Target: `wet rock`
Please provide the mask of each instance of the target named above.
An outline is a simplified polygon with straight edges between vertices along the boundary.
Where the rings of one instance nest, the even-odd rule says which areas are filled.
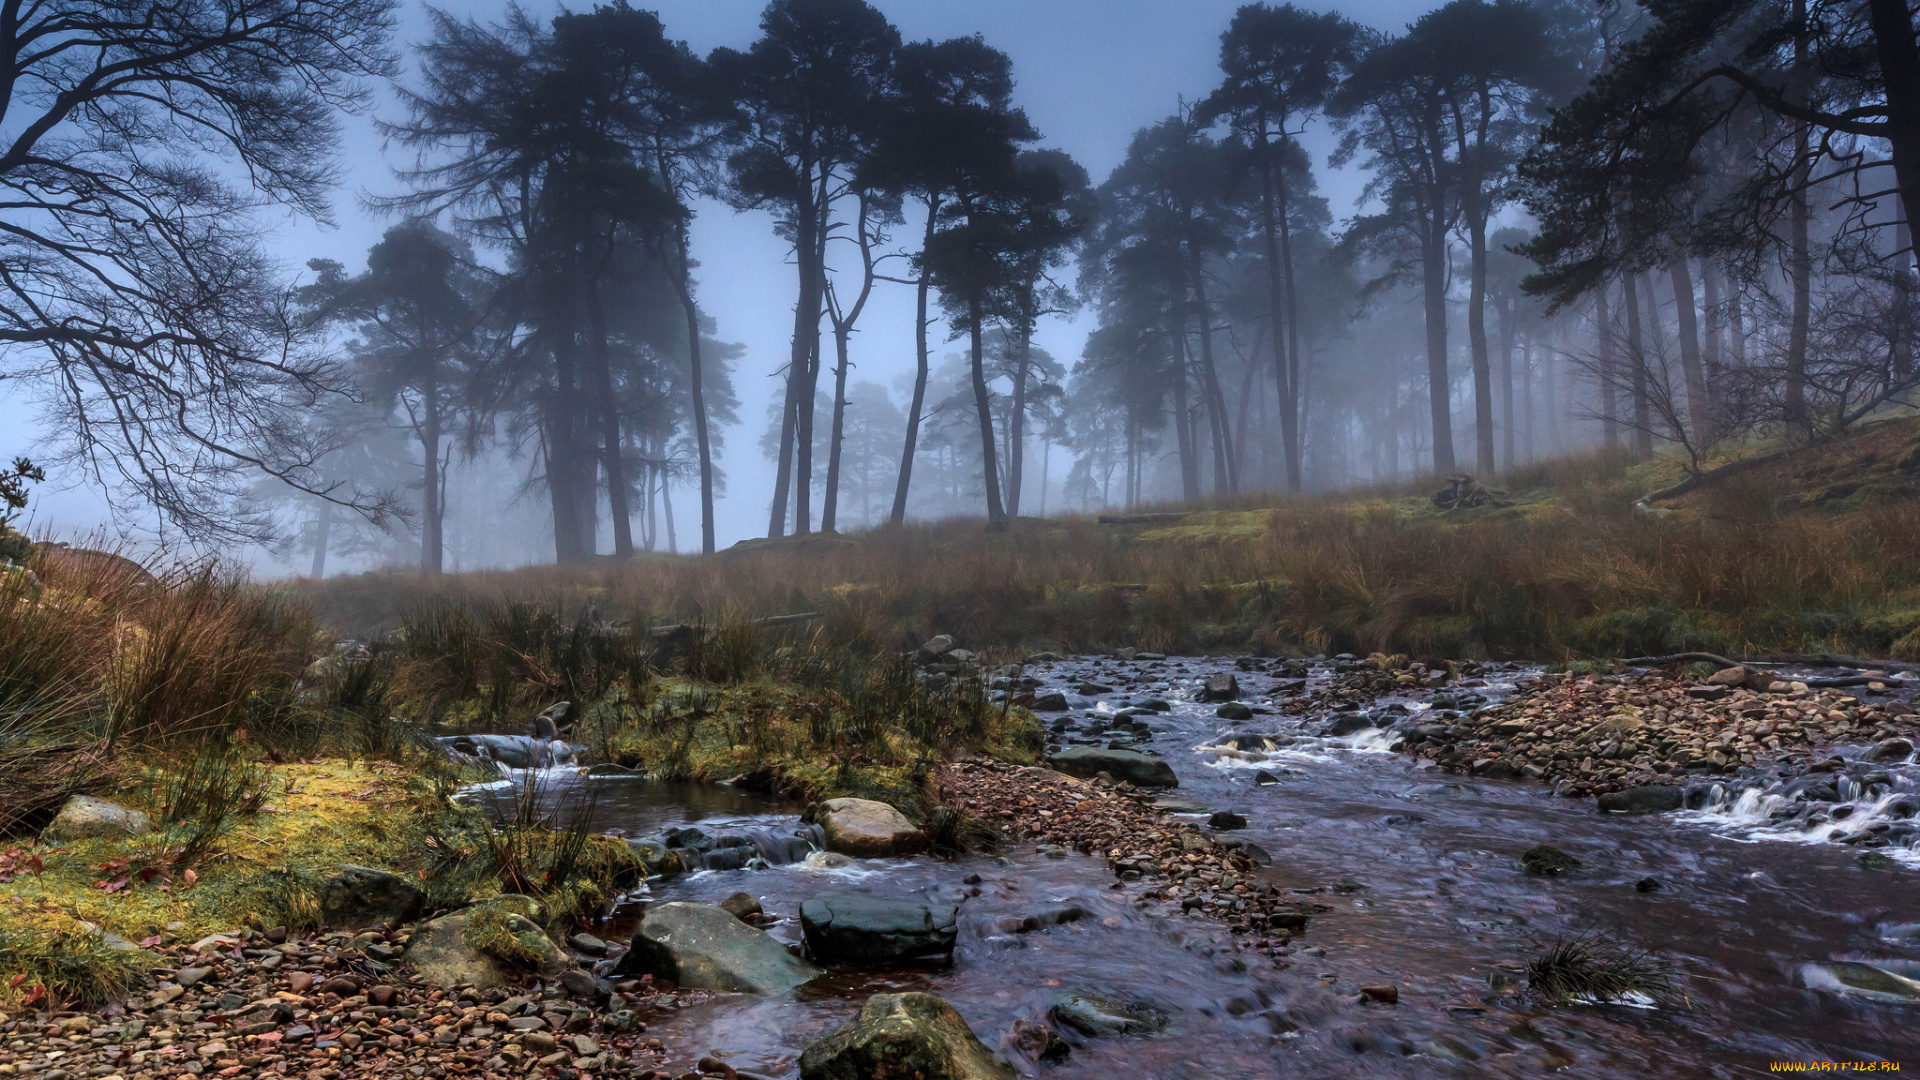
[[[1063,712],[1069,709],[1068,701],[1063,693],[1054,692],[1036,697],[1031,708],[1034,712]]]
[[[650,908],[634,933],[629,951],[615,968],[615,975],[652,975],[684,987],[766,995],[785,993],[822,973],[818,967],[792,954],[776,940],[749,926],[719,906],[670,901]]]
[[[74,795],[68,799],[44,832],[47,839],[58,842],[67,842],[99,837],[123,837],[146,834],[152,828],[148,815],[110,801],[86,795]]]
[[[854,1018],[801,1053],[800,1080],[1008,1080],[1015,1076],[1013,1069],[980,1042],[953,1007],[935,995],[921,993],[873,994]]]
[[[1047,1024],[1033,1022],[1023,1018],[1015,1020],[1008,1037],[1008,1042],[1016,1051],[1033,1060],[1050,1063],[1056,1063],[1070,1057],[1071,1046]]]
[[[1650,876],[1638,880],[1635,884],[1636,890],[1643,893],[1658,891],[1664,887],[1659,879]]]
[[[848,889],[833,889],[816,894],[802,903],[800,912],[806,952],[818,962],[860,965],[883,965],[925,958],[951,956],[957,936],[957,905],[932,899],[888,898]]]
[[[1172,767],[1164,760],[1131,750],[1077,746],[1049,756],[1048,761],[1059,772],[1089,780],[1103,771],[1117,780],[1123,780],[1141,786],[1175,787],[1179,783]]]
[[[1888,738],[1877,744],[1872,753],[1872,759],[1876,761],[1903,761],[1914,754],[1915,743],[1911,740],[1906,738]]]
[[[1801,968],[1801,981],[1810,989],[1840,993],[1869,1000],[1891,1003],[1920,1003],[1920,962],[1889,960],[1872,964],[1844,961],[1809,963]]]
[[[896,809],[887,803],[867,799],[839,798],[827,800],[816,814],[816,821],[822,826],[827,850],[861,858],[879,858],[912,854],[927,849],[927,838]]]
[[[1397,986],[1392,985],[1361,986],[1360,991],[1362,998],[1368,1001],[1381,1004],[1397,1004],[1399,999],[1399,992]]]
[[[953,650],[955,646],[955,640],[951,635],[939,634],[926,642],[920,647],[919,656],[926,661],[937,661]]]
[[[1247,826],[1247,819],[1242,815],[1229,811],[1216,811],[1209,818],[1207,823],[1210,828],[1221,830],[1233,830],[1242,829]]]
[[[759,900],[750,893],[743,891],[736,891],[720,902],[720,907],[736,917],[743,920],[763,914],[763,909]]]
[[[1325,728],[1323,733],[1330,737],[1341,737],[1376,727],[1371,717],[1364,713],[1348,713],[1334,718]]]
[[[1113,692],[1113,687],[1109,685],[1092,681],[1081,682],[1077,689],[1078,693],[1083,696],[1096,696]]]
[[[1242,721],[1251,719],[1254,714],[1251,708],[1244,704],[1236,702],[1229,702],[1219,705],[1216,711],[1216,717],[1232,721]]]
[[[1208,703],[1212,703],[1236,700],[1242,696],[1240,687],[1234,673],[1224,672],[1210,675],[1201,688],[1200,701]]]
[[[1601,812],[1633,814],[1661,813],[1682,809],[1685,803],[1685,793],[1680,787],[1668,785],[1646,785],[1603,794],[1598,797],[1597,804]]]
[[[1527,873],[1539,876],[1557,875],[1582,866],[1581,862],[1559,848],[1544,843],[1529,849],[1521,855],[1520,864]]]
[[[324,884],[321,891],[321,916],[324,922],[335,929],[359,929],[379,923],[392,927],[413,921],[419,914],[426,895],[411,882],[397,874],[375,868],[342,864],[338,873]]]
[[[1273,785],[1281,782],[1279,777],[1266,770],[1263,769],[1256,771],[1254,779],[1256,784],[1261,785]]]
[[[593,935],[585,933],[575,933],[568,939],[575,951],[583,955],[595,957],[604,956],[607,950],[607,945],[605,941]]]
[[[1088,992],[1074,992],[1064,996],[1051,1007],[1049,1013],[1056,1022],[1090,1038],[1112,1037],[1133,1034],[1146,1034],[1158,1031],[1166,1026],[1166,1017],[1150,1006],[1125,1001],[1106,995]]]
[[[563,972],[558,980],[561,988],[574,997],[589,1001],[599,998],[601,991],[598,980],[590,973],[576,968]]]

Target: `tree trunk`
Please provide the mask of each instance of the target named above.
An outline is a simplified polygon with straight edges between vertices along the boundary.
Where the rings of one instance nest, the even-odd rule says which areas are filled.
[[[1624,336],[1619,317],[1609,302],[1609,287],[1603,285],[1596,295],[1594,320],[1598,335],[1603,446],[1610,451],[1619,447],[1620,409],[1619,399],[1621,364],[1620,345]]]
[[[967,297],[970,328],[971,375],[981,440],[988,525],[989,531],[1007,528],[1006,516],[1001,497],[989,396],[984,372],[983,341],[984,302],[977,288]]]
[[[1442,208],[1436,207],[1430,211],[1434,217],[1422,238],[1422,267],[1426,347],[1432,432],[1432,459],[1435,472],[1443,476],[1457,473],[1450,412],[1450,379],[1447,349],[1446,276],[1446,232]]]
[[[1202,370],[1214,445],[1215,479],[1216,493],[1237,493],[1239,489],[1234,464],[1232,432],[1228,424],[1228,415],[1214,357],[1210,303],[1205,289],[1203,269],[1196,253],[1189,258],[1189,273],[1198,320]]]
[[[1251,486],[1247,473],[1248,444],[1250,440],[1249,413],[1254,396],[1255,363],[1252,356],[1257,356],[1262,331],[1256,328],[1252,355],[1243,358],[1243,370],[1236,417],[1233,429],[1237,434],[1233,443],[1234,457],[1233,474],[1238,485],[1236,490],[1248,490]]]
[[[1703,259],[1701,267],[1703,308],[1701,347],[1703,375],[1705,383],[1708,424],[1716,431],[1722,419],[1721,395],[1723,391],[1723,316],[1720,292],[1720,274],[1712,259]]]
[[[1630,273],[1623,276],[1623,299],[1627,328],[1633,415],[1633,445],[1636,458],[1644,461],[1652,455],[1652,426],[1648,378],[1649,374],[1642,331],[1642,314],[1636,280],[1638,275]]]
[[[689,385],[698,457],[703,554],[712,554],[716,551],[712,454],[703,382],[704,375],[700,344],[701,335],[697,305],[690,288],[690,260],[686,237],[683,232],[679,237],[672,277],[685,319],[688,336]]]
[[[421,378],[422,408],[420,435],[424,453],[422,481],[422,537],[421,570],[427,577],[439,576],[443,566],[443,522],[440,467],[441,418],[438,397],[438,361],[423,333],[420,348],[427,354]]]
[[[1007,476],[1006,506],[1008,515],[1016,520],[1019,516],[1024,468],[1024,450],[1025,418],[1031,358],[1031,332],[1024,324],[1019,331],[1013,373],[1013,394],[1008,419],[1006,472]]]
[[[1688,398],[1687,405],[1689,423],[1696,452],[1700,452],[1712,442],[1714,436],[1706,375],[1702,360],[1692,280],[1688,260],[1681,256],[1670,263],[1669,270],[1676,300],[1676,318],[1682,364]]]
[[[1902,206],[1920,205],[1920,43],[1916,39],[1911,13],[1906,0],[1868,0],[1867,4],[1887,104],[1886,135]]]
[[[1284,170],[1275,167],[1273,146],[1268,141],[1263,119],[1258,136],[1258,159],[1262,185],[1261,208],[1271,326],[1273,335],[1281,433],[1289,492],[1301,490],[1300,447],[1296,373],[1297,334],[1293,300],[1295,292],[1287,214],[1287,194]]]
[[[1896,198],[1895,211],[1899,218],[1895,232],[1895,250],[1891,261],[1893,268],[1893,316],[1890,353],[1890,374],[1893,383],[1904,383],[1910,379],[1913,369],[1912,340],[1914,321],[1914,296],[1912,234],[1902,201]]]
[[[586,556],[587,544],[580,532],[581,514],[577,505],[583,494],[577,490],[575,459],[575,349],[573,306],[570,299],[559,304],[549,342],[555,365],[554,391],[546,409],[545,438],[546,475],[553,515],[556,560],[563,564],[577,562]],[[584,495],[591,497],[591,488]]]
[[[828,470],[822,508],[821,532],[835,533],[842,456],[849,346],[851,325],[836,325],[834,333],[836,348],[835,391],[832,413],[828,459]]]
[[[1487,262],[1485,220],[1479,205],[1482,195],[1476,194],[1471,198],[1475,208],[1467,213],[1469,238],[1470,272],[1468,311],[1469,344],[1474,381],[1477,465],[1480,476],[1491,477],[1496,471],[1494,408],[1491,367],[1485,317]]]
[[[601,429],[602,465],[606,478],[614,538],[614,554],[616,558],[629,558],[634,553],[628,485],[622,453],[619,414],[613,385],[611,351],[605,315],[597,281],[590,281],[585,292],[595,365],[597,409]]]
[[[1541,359],[1543,388],[1542,399],[1542,417],[1550,434],[1546,441],[1547,448],[1554,453],[1562,451],[1565,445],[1564,433],[1566,416],[1560,405],[1557,383],[1560,350],[1559,345],[1566,332],[1563,324],[1552,328]]]
[[[908,413],[903,452],[890,519],[892,524],[898,525],[904,522],[917,441],[929,375],[928,317],[929,280],[923,269],[917,282],[916,335],[916,355],[917,363],[911,406]],[[923,240],[923,253],[933,237],[940,199],[928,199],[926,228]]]
[[[1535,421],[1534,364],[1535,331],[1529,331],[1522,340],[1520,358],[1520,399],[1522,404],[1524,460],[1529,464],[1536,459]]]
[[[314,519],[310,535],[313,546],[310,577],[316,580],[324,579],[334,506],[332,502],[322,502],[318,516]]]
[[[677,538],[670,492],[670,476],[664,464],[660,470],[660,491],[662,507],[668,538],[668,548],[671,553],[678,554]]]
[[[1500,429],[1502,440],[1502,468],[1511,469],[1516,465],[1515,387],[1513,357],[1515,333],[1514,323],[1517,317],[1517,304],[1511,297],[1499,306],[1501,332],[1497,377],[1501,415]]]
[[[1175,311],[1174,358],[1174,414],[1178,452],[1180,463],[1183,500],[1191,502],[1200,498],[1200,486],[1196,445],[1192,428],[1187,386],[1188,359],[1183,304]]]
[[[1812,267],[1809,234],[1810,210],[1807,189],[1810,178],[1810,125],[1798,121],[1795,128],[1795,164],[1790,205],[1789,275],[1791,280],[1791,314],[1783,394],[1784,418],[1790,430],[1804,437],[1810,433],[1811,420],[1806,393],[1806,367],[1810,325]],[[1807,36],[1803,29],[1796,32],[1794,48],[1794,68],[1787,91],[1796,104],[1804,104],[1808,97],[1806,70]],[[1795,23],[1803,28],[1806,14],[1806,0],[1794,0]],[[1905,31],[1910,42],[1914,33],[1910,22]]]
[[[794,471],[797,458],[803,472],[810,465],[811,447],[795,448],[796,438],[804,443],[811,438],[811,422],[801,432],[795,422],[802,413],[804,395],[805,416],[812,413],[812,386],[808,381],[810,364],[818,351],[818,326],[821,307],[816,213],[813,196],[811,164],[807,165],[805,182],[800,185],[795,210],[795,253],[799,283],[783,413],[781,443],[768,535],[776,538],[785,534],[790,496],[799,488],[797,503],[802,508],[796,520],[796,534],[805,532],[808,513],[805,508],[807,479],[803,476],[795,483]]]

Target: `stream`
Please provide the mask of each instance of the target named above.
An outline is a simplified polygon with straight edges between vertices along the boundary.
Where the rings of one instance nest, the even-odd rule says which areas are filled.
[[[751,853],[711,869],[653,882],[638,902],[715,901],[745,889],[782,920],[770,932],[797,942],[799,902],[824,887],[853,886],[888,895],[977,889],[963,905],[952,966],[828,975],[786,1000],[721,995],[648,1018],[649,1032],[675,1051],[674,1071],[713,1051],[738,1069],[768,1077],[794,1077],[800,1050],[847,1019],[871,992],[926,989],[951,1001],[987,1045],[1002,1049],[1016,1019],[1045,1022],[1048,1007],[1067,991],[1092,991],[1152,1006],[1170,1019],[1159,1034],[1075,1042],[1068,1059],[1032,1071],[1057,1080],[1173,1080],[1281,1076],[1756,1076],[1775,1062],[1920,1061],[1920,1006],[1810,988],[1806,964],[1840,960],[1920,961],[1920,900],[1911,848],[1899,849],[1897,870],[1864,869],[1856,851],[1774,823],[1765,793],[1733,794],[1705,810],[1642,817],[1600,816],[1590,801],[1554,797],[1541,784],[1457,777],[1390,751],[1382,730],[1319,737],[1330,713],[1293,718],[1268,712],[1231,724],[1195,698],[1205,675],[1235,670],[1233,660],[1077,658],[1027,669],[1047,690],[1067,693],[1072,717],[1123,709],[1136,698],[1164,698],[1172,710],[1142,717],[1152,735],[1141,744],[1173,765],[1180,799],[1246,816],[1247,828],[1232,834],[1273,854],[1260,877],[1328,909],[1295,938],[1286,968],[1238,948],[1223,926],[1133,902],[1152,882],[1117,882],[1098,856],[1046,857],[1030,843],[947,862],[924,858],[852,862],[806,855],[816,834],[788,807],[743,792],[553,772],[596,787],[598,827],[640,837],[687,825]],[[1526,963],[1558,939],[1599,931],[1673,962],[1688,1000],[1684,1006],[1548,1006],[1520,995]],[[1536,843],[1552,843],[1579,859],[1583,867],[1553,879],[1524,875],[1517,856]],[[1083,907],[1089,918],[1011,935],[1002,923],[1065,903]],[[1200,749],[1249,733],[1276,737],[1279,748],[1238,755]],[[1904,765],[1866,812],[1920,786],[1920,767]],[[1479,693],[1496,700],[1531,669],[1496,667]],[[1241,671],[1242,699],[1260,710],[1274,675]],[[602,936],[623,941],[637,919],[638,903],[619,911]],[[1398,1005],[1361,1004],[1359,987],[1397,985]],[[1076,689],[1090,679],[1115,691],[1086,697]],[[1393,698],[1417,714],[1431,695]],[[1317,665],[1308,685],[1325,685],[1327,670]]]

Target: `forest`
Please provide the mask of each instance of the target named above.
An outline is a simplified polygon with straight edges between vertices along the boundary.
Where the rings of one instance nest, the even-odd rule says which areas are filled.
[[[1887,34],[1873,5],[1646,5],[1455,1],[1391,32],[1291,6],[1247,5],[1221,29],[1217,81],[1181,89],[1177,111],[1138,130],[1108,176],[1093,177],[1027,120],[1011,58],[980,36],[908,42],[880,11],[858,0],[773,3],[753,41],[696,55],[658,15],[621,4],[547,16],[516,8],[484,19],[431,10],[427,38],[403,48],[387,36],[393,9],[373,0],[315,7],[286,0],[244,41],[207,36],[215,4],[168,31],[219,74],[147,57],[106,83],[68,54],[19,53],[66,93],[17,98],[8,379],[42,409],[34,456],[112,492],[117,519],[194,546],[261,542],[297,571],[401,564],[441,572],[451,520],[461,567],[717,548],[714,506],[735,474],[774,473],[765,536],[803,535],[966,515],[997,529],[1017,517],[1479,476],[1594,447],[1677,461],[1686,478],[1768,451],[1823,442],[1904,403],[1913,386],[1913,249],[1902,206],[1901,33]],[[325,147],[379,84],[392,101],[373,112],[394,180],[360,202],[390,222],[359,268],[324,259],[276,267],[245,224],[267,206],[331,215]],[[695,216],[758,212],[790,253],[793,326],[781,356],[752,358],[704,308]],[[862,336],[872,299],[911,291],[912,341]],[[300,59],[281,74],[220,67],[271,42]],[[740,415],[740,379],[779,381],[764,420]],[[861,356],[913,357],[891,387],[856,374]],[[1087,328],[1077,357],[1035,342],[1050,323]],[[88,30],[105,50],[144,48],[109,19]],[[1341,206],[1321,192],[1333,174],[1359,198]],[[517,545],[487,537],[505,513]],[[182,124],[205,160],[178,154]],[[310,42],[320,21],[348,29]]]

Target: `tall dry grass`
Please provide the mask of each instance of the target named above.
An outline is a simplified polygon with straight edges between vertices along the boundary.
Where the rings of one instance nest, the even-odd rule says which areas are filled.
[[[895,650],[944,632],[975,648],[1096,650],[1126,645],[1169,652],[1381,651],[1545,659],[1710,649],[1920,655],[1920,508],[1908,497],[1850,513],[1782,512],[1767,493],[1729,485],[1678,513],[1654,518],[1632,511],[1637,491],[1619,458],[1593,455],[1520,470],[1505,481],[1524,501],[1513,509],[1446,515],[1430,510],[1412,486],[1321,498],[1239,497],[1175,525],[1105,525],[1080,517],[1022,521],[996,535],[967,520],[744,545],[712,557],[643,556],[630,561],[464,574],[428,581],[410,573],[386,572],[289,585],[332,627],[370,637],[389,632],[411,612],[427,608],[486,610],[521,602],[576,616],[718,624],[741,618],[818,610],[824,639]]]

